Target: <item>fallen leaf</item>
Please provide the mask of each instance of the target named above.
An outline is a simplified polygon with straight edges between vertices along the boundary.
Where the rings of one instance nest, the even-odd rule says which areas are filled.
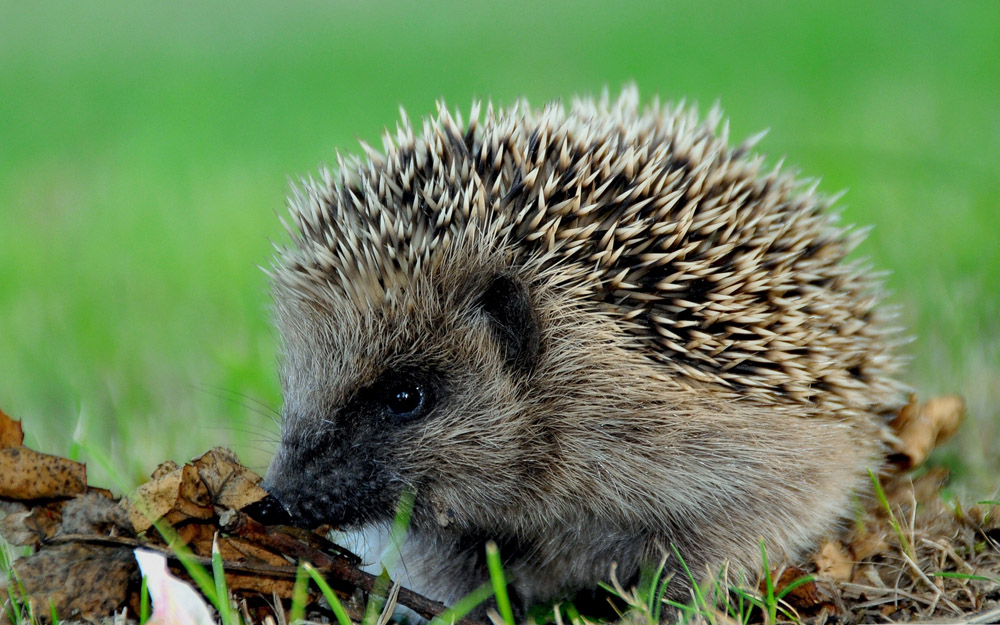
[[[41,453],[24,447],[0,448],[0,497],[19,500],[50,499],[60,497],[68,497],[86,492],[86,468],[83,464],[59,457]]]
[[[62,534],[81,534],[127,536],[131,536],[135,533],[124,510],[108,492],[101,489],[90,489],[88,492],[65,502],[62,508]]]
[[[170,459],[159,464],[152,473],[150,477],[151,480],[157,480],[170,473],[180,468],[180,465]]]
[[[951,438],[957,431],[964,419],[965,413],[965,403],[962,397],[954,395],[932,398],[924,404],[921,410],[921,417],[927,421],[934,424],[936,428],[935,445],[939,445]]]
[[[0,521],[0,535],[8,544],[18,546],[37,546],[42,539],[46,537],[44,532],[40,534],[33,526],[33,522],[30,520],[35,510],[26,510],[7,513]]]
[[[130,521],[137,532],[146,531],[156,520],[163,519],[172,524],[178,524],[190,519],[210,519],[215,512],[214,506],[233,509],[239,509],[264,499],[268,494],[259,485],[262,478],[240,464],[233,452],[218,446],[181,467],[171,462],[162,463],[154,472],[152,480],[137,489],[124,505]]]
[[[919,415],[920,409],[920,405],[915,394],[910,394],[908,398],[907,404],[900,408],[897,414],[889,423],[890,429],[897,434],[907,428]]]
[[[128,498],[121,501],[133,529],[138,533],[145,531],[151,527],[153,523],[162,519],[174,525],[190,518],[204,519],[212,518],[214,512],[207,489],[193,466],[187,464],[138,487]]]
[[[16,421],[10,418],[7,414],[0,410],[0,449],[5,448],[18,447],[23,444],[23,433],[21,421]]]
[[[213,503],[223,507],[238,510],[264,499],[268,493],[259,486],[262,478],[242,465],[232,451],[221,447],[216,447],[192,461],[209,492]]]
[[[187,544],[196,555],[210,558],[215,537],[219,529],[214,523],[188,522],[175,527],[178,538]]]
[[[262,563],[274,566],[281,566],[289,563],[288,559],[265,548],[251,541],[238,537],[226,537],[218,539],[218,547],[225,561],[242,561],[252,563]]]
[[[259,593],[265,596],[272,596],[276,593],[279,597],[290,597],[294,586],[294,579],[283,579],[277,577],[226,571],[226,586],[232,592],[242,591]]]
[[[37,546],[42,541],[50,538],[60,531],[62,515],[58,505],[49,504],[42,506],[36,506],[27,511],[11,513],[0,520],[0,533],[10,544],[22,546]]]
[[[130,549],[79,543],[68,543],[49,546],[14,564],[14,571],[19,588],[14,597],[21,600],[20,587],[34,605],[37,614],[49,614],[50,604],[55,608],[61,620],[91,620],[99,622],[123,605],[129,585],[138,583],[138,572]],[[0,586],[0,597],[5,597],[10,588]]]
[[[955,434],[964,417],[965,408],[963,398],[956,396],[944,396],[931,399],[923,405],[918,407],[915,397],[911,396],[909,403],[901,409],[897,416],[890,424],[898,440],[895,445],[893,460],[905,471],[922,465],[934,448]]]
[[[810,609],[824,602],[820,597],[815,581],[811,580],[794,587],[784,595],[785,601],[797,609]],[[784,568],[775,585],[775,594],[780,594],[786,591],[790,585],[808,575],[803,569],[792,566]]]

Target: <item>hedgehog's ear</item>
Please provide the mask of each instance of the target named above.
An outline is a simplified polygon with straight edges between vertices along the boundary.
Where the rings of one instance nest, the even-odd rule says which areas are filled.
[[[478,300],[479,307],[484,311],[492,326],[494,336],[503,351],[508,366],[517,371],[528,375],[537,365],[540,349],[540,332],[537,317],[527,287],[515,278],[504,274],[499,274],[490,277],[485,283],[485,287]]]

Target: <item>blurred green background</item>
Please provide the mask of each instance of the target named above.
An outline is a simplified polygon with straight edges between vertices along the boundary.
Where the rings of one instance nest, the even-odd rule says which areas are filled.
[[[847,220],[876,227],[860,252],[891,272],[889,284],[915,339],[908,379],[923,396],[961,392],[969,401],[969,419],[957,440],[938,454],[980,495],[995,487],[1000,441],[1000,2],[547,3],[111,2],[0,3],[0,408],[26,423],[29,444],[54,453],[70,452],[75,434],[109,455],[127,480],[138,480],[164,458],[186,459],[216,444],[231,445],[252,467],[265,468],[276,430],[272,415],[280,407],[266,281],[257,266],[269,263],[272,242],[284,240],[278,220],[289,180],[334,160],[335,149],[357,152],[357,139],[376,140],[383,126],[396,124],[400,104],[415,118],[430,113],[439,96],[465,111],[476,96],[507,104],[523,94],[535,104],[636,81],[643,95],[724,105],[736,139],[770,127],[761,149],[823,179],[822,190],[846,189]],[[91,466],[97,482],[108,476]]]

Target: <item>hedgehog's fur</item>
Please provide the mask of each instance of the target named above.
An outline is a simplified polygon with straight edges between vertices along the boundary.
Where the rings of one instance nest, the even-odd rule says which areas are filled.
[[[634,88],[615,101],[574,100],[569,112],[555,103],[536,113],[524,103],[500,112],[489,105],[483,123],[475,103],[467,125],[443,106],[418,137],[405,116],[394,137],[385,135],[383,154],[365,146],[367,161],[338,159],[338,171],[305,183],[291,200],[294,245],[279,251],[272,279],[284,353],[285,422],[267,484],[291,512],[308,521],[360,526],[386,522],[404,488],[417,492],[404,566],[418,589],[452,601],[483,581],[482,544],[495,538],[522,604],[565,596],[607,580],[613,561],[626,581],[674,545],[696,573],[729,561],[732,570],[755,571],[761,538],[774,557],[793,557],[849,513],[851,493],[864,485],[866,467],[879,468],[881,421],[901,404],[903,387],[892,377],[900,366],[876,274],[845,258],[863,237],[860,231],[837,227],[832,201],[778,168],[762,173],[763,157],[751,153],[755,138],[733,149],[717,109],[702,123],[691,108],[654,105],[641,111]],[[400,377],[413,380],[435,400],[417,419],[395,419],[379,398]],[[683,592],[683,573],[672,586]],[[667,570],[680,571],[673,556]]]

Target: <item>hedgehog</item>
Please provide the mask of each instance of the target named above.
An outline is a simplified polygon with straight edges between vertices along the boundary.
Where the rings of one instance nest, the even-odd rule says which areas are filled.
[[[447,604],[489,580],[483,546],[492,540],[498,547],[516,607],[583,595],[610,578],[635,584],[641,573],[663,563],[674,597],[721,570],[752,580],[760,568],[762,542],[771,560],[792,560],[838,528],[885,457],[886,421],[904,402],[898,330],[889,323],[895,312],[882,303],[884,277],[850,255],[866,231],[840,225],[834,197],[754,151],[760,134],[731,148],[727,123],[716,105],[704,119],[690,105],[642,104],[634,86],[617,97],[582,98],[533,110],[524,100],[507,109],[473,103],[467,122],[443,104],[417,131],[405,114],[379,151],[362,142],[365,157],[337,157],[337,167],[295,187],[289,200],[291,243],[278,248],[269,272],[281,345],[282,427],[265,485],[296,522],[309,526],[328,524],[371,537],[391,523],[401,497],[412,495],[412,513],[397,572],[414,589]]]

